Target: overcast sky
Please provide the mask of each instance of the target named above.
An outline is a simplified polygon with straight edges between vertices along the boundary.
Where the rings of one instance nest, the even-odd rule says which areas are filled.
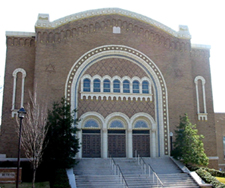
[[[144,15],[161,23],[171,28],[176,31],[178,31],[179,25],[187,25],[192,36],[191,42],[194,44],[203,44],[211,46],[211,55],[210,60],[214,101],[214,112],[225,112],[225,61],[223,56],[224,52],[225,36],[225,19],[224,0],[163,0],[140,0],[136,1],[126,0],[82,0],[65,0],[61,1],[45,0],[40,0],[36,1],[30,0],[11,0],[9,1],[1,1],[0,6],[0,16],[1,20],[0,33],[0,89],[3,85],[4,71],[6,48],[6,44],[5,31],[17,31],[34,32],[35,30],[34,26],[39,13],[48,13],[50,17],[50,21],[53,21],[62,17],[87,10],[103,8],[120,8]],[[2,91],[0,91],[0,100],[2,97]]]

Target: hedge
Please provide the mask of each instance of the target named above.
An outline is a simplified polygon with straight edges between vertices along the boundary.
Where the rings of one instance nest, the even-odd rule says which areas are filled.
[[[196,173],[207,183],[209,183],[213,185],[213,187],[220,188],[225,188],[225,184],[224,184],[220,182],[205,169],[203,168],[198,168],[200,169],[196,170]]]

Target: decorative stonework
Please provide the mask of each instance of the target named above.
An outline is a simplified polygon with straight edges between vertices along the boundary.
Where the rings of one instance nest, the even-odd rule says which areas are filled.
[[[51,63],[47,65],[46,64],[46,68],[45,71],[51,73],[55,72],[55,66]]]
[[[12,113],[12,117],[16,116],[14,115],[17,114],[18,109],[15,109],[16,95],[17,78],[17,75],[20,71],[22,74],[22,78],[21,93],[20,103],[20,107],[23,107],[24,101],[24,86],[25,82],[26,72],[25,70],[21,68],[18,68],[14,70],[12,74],[13,78],[14,78],[13,85],[13,90],[12,105],[12,110],[11,108]]]
[[[156,103],[158,107],[156,107],[157,129],[159,149],[158,156],[165,154],[165,155],[169,155],[169,148],[167,147],[168,143],[168,131],[169,127],[168,115],[167,110],[168,112],[167,90],[165,81],[162,74],[156,65],[145,55],[139,51],[132,48],[126,46],[114,45],[104,46],[98,47],[86,53],[81,57],[77,61],[73,66],[70,71],[68,75],[66,84],[65,89],[65,95],[69,104],[71,104],[72,108],[76,108],[78,99],[78,94],[75,92],[78,88],[78,84],[84,70],[88,68],[94,61],[99,61],[103,58],[108,58],[115,57],[127,59],[130,58],[133,62],[138,63],[141,67],[145,68],[151,78],[156,81],[153,82],[154,86],[157,91],[156,99]],[[161,149],[164,148],[164,151]]]
[[[180,26],[179,31],[180,32],[177,32],[166,26],[152,19],[142,15],[129,11],[117,8],[106,8],[108,9],[103,9],[91,10],[83,12],[70,15],[54,21],[52,22],[49,21],[49,15],[47,14],[40,14],[38,15],[38,19],[36,23],[36,28],[51,29],[53,29],[71,22],[88,18],[96,16],[109,15],[115,14],[125,16],[131,18],[136,19],[149,24],[157,28],[166,32],[175,37],[180,38],[187,39],[191,39],[191,35],[189,34],[188,27],[186,26]]]
[[[31,46],[35,46],[35,37],[36,33],[26,32],[17,32],[7,31],[6,33],[7,41],[7,45],[10,46],[26,46],[30,47]]]

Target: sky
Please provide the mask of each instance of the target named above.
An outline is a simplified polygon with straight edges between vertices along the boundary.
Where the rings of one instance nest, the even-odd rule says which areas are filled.
[[[140,0],[136,1],[130,0],[67,0],[60,1],[46,0],[40,0],[36,1],[30,0],[12,0],[8,1],[1,1],[0,6],[0,16],[1,20],[0,25],[0,116],[1,114],[2,92],[4,74],[6,47],[6,42],[5,31],[35,32],[35,25],[39,13],[48,13],[51,22],[63,17],[88,10],[104,8],[119,8],[134,12],[148,17],[165,25],[178,32],[179,25],[187,25],[192,38],[190,43],[197,44],[211,45],[210,55],[210,61],[213,91],[214,109],[215,112],[225,112],[225,59],[222,57],[225,52],[225,21],[224,0]]]

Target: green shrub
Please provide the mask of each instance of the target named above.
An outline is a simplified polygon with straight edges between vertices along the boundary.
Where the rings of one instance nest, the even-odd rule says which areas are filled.
[[[51,188],[70,188],[68,177],[65,169],[57,169],[54,174],[54,176],[51,181]]]
[[[205,170],[211,174],[213,176],[221,177],[225,177],[225,172],[223,171],[221,171],[213,169],[205,168]]]
[[[213,185],[213,187],[220,188],[225,188],[225,184],[224,184],[220,182],[213,176],[203,168],[198,168],[200,169],[196,170],[196,173],[207,183],[209,183]]]

